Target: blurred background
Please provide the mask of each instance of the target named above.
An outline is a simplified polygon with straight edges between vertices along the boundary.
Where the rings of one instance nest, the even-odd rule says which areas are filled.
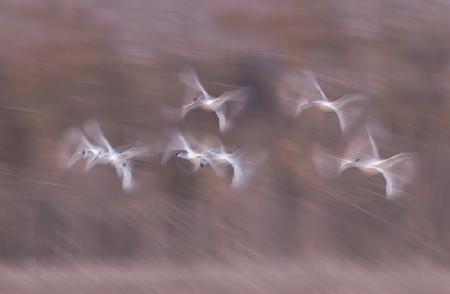
[[[1,293],[78,293],[123,292],[149,293],[349,293],[353,290],[368,293],[448,293],[450,282],[445,276],[450,258],[450,198],[448,194],[450,167],[450,121],[449,88],[450,4],[446,1],[325,0],[321,1],[285,0],[281,2],[248,0],[235,1],[53,0],[10,0],[0,2],[0,231]],[[134,173],[141,186],[136,192],[125,194],[112,168],[100,165],[86,175],[81,164],[66,171],[60,155],[62,137],[67,128],[80,126],[89,119],[97,119],[113,145],[156,143],[168,128],[178,127],[197,138],[216,135],[227,145],[267,151],[269,155],[245,190],[229,190],[229,180],[217,177],[208,167],[193,175],[179,168],[173,161],[161,168],[159,156],[137,162]],[[369,177],[352,170],[335,180],[325,180],[316,173],[311,158],[317,143],[340,155],[348,139],[340,134],[336,117],[312,110],[294,119],[285,115],[276,95],[283,75],[293,69],[308,69],[315,73],[326,94],[334,98],[353,92],[366,92],[371,97],[366,117],[374,118],[388,136],[375,137],[383,158],[402,152],[418,152],[417,173],[405,196],[393,202],[385,199],[385,182],[381,176]],[[188,67],[194,68],[212,95],[241,86],[252,86],[252,95],[231,131],[220,135],[215,115],[193,110],[179,125],[167,120],[163,109],[180,107],[187,89],[179,80],[179,73]]]

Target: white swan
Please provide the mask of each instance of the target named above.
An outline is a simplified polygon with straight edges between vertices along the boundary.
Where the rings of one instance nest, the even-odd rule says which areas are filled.
[[[288,101],[295,103],[294,107],[289,107],[295,109],[294,114],[296,116],[300,115],[300,113],[309,108],[313,107],[317,107],[322,110],[329,112],[335,112],[338,119],[341,131],[345,132],[351,123],[351,118],[355,113],[350,112],[345,108],[350,108],[351,104],[358,101],[366,101],[367,97],[361,94],[347,94],[338,99],[332,101],[327,97],[318,83],[314,75],[308,71],[303,71],[303,75],[307,78],[308,82],[303,85],[298,86],[298,81],[295,76],[289,76],[287,79],[287,84],[280,89],[282,98]],[[301,95],[300,99],[293,99],[291,95],[298,95],[299,91]],[[302,86],[301,90],[296,90]],[[313,89],[310,88],[312,83]]]
[[[214,112],[218,118],[220,131],[225,131],[231,126],[226,116],[224,107],[226,103],[232,101],[240,104],[239,112],[246,100],[242,99],[247,97],[248,88],[240,88],[235,90],[227,91],[216,97],[211,96],[206,90],[200,81],[195,71],[190,70],[188,74],[183,76],[182,81],[190,87],[202,94],[192,100],[194,101],[188,102],[182,106],[180,117],[182,119],[193,109],[200,108],[208,112]]]
[[[98,157],[94,164],[97,163],[108,163],[115,168],[116,172],[118,176],[122,181],[122,187],[124,191],[129,191],[133,190],[137,187],[137,183],[134,181],[132,173],[132,159],[136,157],[141,156],[148,153],[149,149],[148,147],[130,147],[123,151],[119,151],[114,148],[106,138],[103,133],[98,123],[92,120],[87,127],[92,130],[96,137],[98,141],[102,143],[106,147],[106,152],[102,156]]]
[[[167,146],[162,158],[161,165],[165,165],[170,158],[175,155],[177,158],[181,158],[186,160],[192,163],[193,167],[193,171],[197,171],[198,169],[203,167],[208,164],[208,159],[207,161],[205,150],[200,151],[194,150],[190,143],[186,139],[178,130],[172,138]]]

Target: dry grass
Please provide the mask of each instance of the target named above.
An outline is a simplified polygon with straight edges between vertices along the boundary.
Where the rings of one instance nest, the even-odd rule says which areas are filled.
[[[32,266],[25,269],[7,268],[0,269],[0,292],[5,293],[87,293],[190,293],[194,294],[205,293],[311,293],[361,293],[374,294],[387,293],[391,294],[402,293],[448,293],[450,286],[449,271],[422,261],[405,264],[386,264],[380,267],[370,267],[331,260],[316,262],[309,260],[294,265],[290,263],[244,264],[224,266],[205,264],[182,267],[155,265],[142,266],[133,265],[115,267],[111,266],[87,265],[76,266],[72,268],[59,268]]]
[[[254,0],[224,1],[122,1],[50,0],[37,3],[30,1],[5,1],[0,4],[0,24],[9,30],[0,30],[0,261],[9,264],[0,270],[0,293],[422,293],[450,293],[447,270],[423,261],[398,263],[418,256],[449,260],[450,244],[450,206],[448,175],[450,171],[450,113],[448,12],[450,8],[444,1],[419,2],[403,1],[283,1],[282,6]],[[264,148],[271,155],[244,192],[229,191],[227,182],[205,169],[195,176],[179,170],[173,162],[162,168],[157,157],[137,163],[135,173],[142,187],[133,194],[124,195],[112,169],[97,167],[87,177],[80,166],[65,171],[58,157],[62,134],[68,127],[77,126],[96,117],[115,146],[136,142],[153,144],[167,128],[178,127],[197,136],[220,136],[225,145],[246,146],[253,150]],[[338,154],[344,149],[348,138],[340,135],[334,115],[326,117],[313,110],[294,121],[286,117],[278,106],[277,78],[294,68],[314,70],[326,92],[332,97],[363,91],[371,97],[366,117],[378,119],[390,137],[377,140],[383,156],[403,152],[418,152],[418,172],[405,197],[392,203],[385,199],[382,177],[367,178],[355,171],[329,181],[315,174],[312,159],[315,144],[322,144]],[[179,125],[166,120],[161,109],[180,106],[185,90],[176,78],[184,67],[193,66],[214,95],[238,85],[253,87],[252,98],[228,134],[219,134],[214,116],[192,111]],[[349,260],[371,261],[375,265],[344,263],[335,260],[315,262],[303,258],[326,255]],[[281,263],[220,265],[238,259],[273,259]],[[108,263],[130,261],[131,267],[85,265],[93,259]],[[141,260],[160,261],[162,265],[135,266]],[[186,267],[166,266],[165,261],[178,262]],[[44,266],[49,262],[64,264],[60,267]],[[205,265],[187,267],[192,261]]]

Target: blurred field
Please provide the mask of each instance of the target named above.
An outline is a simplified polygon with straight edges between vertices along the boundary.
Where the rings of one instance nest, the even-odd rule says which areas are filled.
[[[278,264],[251,264],[230,266],[218,265],[213,266],[204,264],[191,267],[159,267],[150,269],[146,267],[117,267],[103,266],[75,267],[63,270],[34,267],[24,270],[10,269],[2,271],[0,291],[4,293],[101,293],[105,292],[112,293],[240,293],[359,293],[448,293],[450,286],[448,278],[448,270],[432,266],[423,261],[418,264],[414,262],[407,265],[371,268],[359,265],[342,263],[338,267],[334,262],[330,264],[323,261],[308,264],[308,268],[288,263]]]
[[[449,4],[444,1],[285,1],[277,4],[266,1],[117,1],[10,0],[0,3],[0,91],[0,259],[3,265],[0,286],[1,293],[68,293],[127,292],[160,293],[200,291],[226,293],[244,290],[249,293],[361,293],[424,293],[446,293],[450,282],[444,278],[450,258],[450,204],[448,175],[450,171],[450,73],[448,64],[450,41]],[[168,128],[177,127],[200,138],[217,134],[226,145],[244,146],[255,152],[264,151],[271,155],[244,191],[230,191],[228,182],[204,168],[196,176],[179,169],[174,161],[162,168],[158,156],[137,163],[135,173],[141,189],[129,195],[123,193],[112,169],[99,165],[86,176],[81,165],[67,171],[60,154],[62,136],[68,127],[79,126],[92,117],[98,120],[114,145],[155,143]],[[340,135],[335,117],[311,110],[294,120],[284,115],[277,98],[277,88],[284,72],[297,68],[315,71],[326,93],[336,98],[348,93],[362,92],[372,97],[365,117],[377,121],[389,136],[376,138],[383,157],[402,152],[418,152],[418,171],[405,196],[392,203],[384,198],[384,180],[380,177],[368,178],[353,170],[336,180],[324,180],[314,170],[311,158],[317,143],[336,153],[343,152],[347,138]],[[215,116],[193,111],[178,125],[167,120],[163,110],[181,105],[186,90],[177,77],[184,68],[194,67],[213,95],[240,86],[251,86],[254,92],[232,131],[220,136]],[[323,264],[303,266],[303,260],[320,260],[326,255],[331,270],[322,274]],[[191,271],[183,267],[191,264],[208,264]],[[118,265],[134,264],[125,274]],[[293,265],[282,266],[285,260],[294,260]],[[17,265],[35,265],[19,271]],[[102,267],[88,266],[92,263],[106,264]],[[340,262],[345,260],[346,268],[341,271]],[[404,264],[413,261],[415,270]],[[271,260],[267,266],[253,266]],[[72,269],[76,263],[84,270]],[[233,264],[242,265],[234,272]]]

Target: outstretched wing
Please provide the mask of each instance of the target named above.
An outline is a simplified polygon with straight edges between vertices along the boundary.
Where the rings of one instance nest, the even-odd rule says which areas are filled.
[[[388,199],[392,199],[400,194],[404,193],[404,189],[406,185],[410,182],[414,174],[415,170],[415,161],[414,163],[415,153],[401,153],[381,162],[377,167],[377,170],[382,173],[386,181],[386,194]]]
[[[226,101],[232,100],[233,101],[245,101],[248,97],[249,92],[249,88],[247,87],[242,87],[240,88],[223,92],[223,93],[216,98],[223,99]]]
[[[374,148],[371,141],[368,137],[364,128],[364,132],[360,132],[350,141],[349,146],[346,151],[342,157],[342,164],[350,162],[359,161],[363,161],[371,159],[374,159]]]
[[[372,148],[373,156],[374,158],[379,159],[380,157],[378,149],[372,136],[370,129],[366,126],[366,127],[368,134],[369,140]]]
[[[251,162],[248,158],[244,158],[245,152],[244,148],[240,148],[228,156],[227,157],[229,164],[233,169],[233,175],[231,183],[231,188],[238,188],[242,186],[247,180],[247,178],[250,174]]]
[[[230,126],[229,122],[228,122],[224,112],[219,109],[220,110],[216,110],[215,113],[218,119],[219,125],[219,130],[222,132],[226,131],[229,127]]]
[[[244,173],[241,161],[237,158],[230,158],[230,165],[232,166],[233,170],[233,175],[231,183],[231,186],[232,188],[236,188],[240,186],[244,183]]]
[[[166,164],[169,159],[175,154],[179,152],[192,152],[192,149],[190,145],[181,133],[177,131],[173,136],[166,148],[163,154],[163,156],[161,162],[162,165]]]
[[[98,122],[94,120],[89,120],[84,126],[84,128],[88,134],[90,134],[100,143],[106,148],[109,154],[116,154],[115,150],[106,138]]]
[[[121,153],[126,160],[136,157],[144,156],[145,155],[149,153],[150,149],[147,147],[132,147],[128,149]]]
[[[327,97],[320,86],[315,75],[311,72],[307,70],[304,70],[303,73],[309,81],[310,82],[311,82],[314,88],[318,91],[320,95],[320,99],[328,101],[328,99]]]
[[[355,122],[359,118],[360,118],[363,113],[364,108],[366,104],[367,97],[361,94],[348,94],[332,102],[333,108],[337,114],[340,125],[342,132],[345,132],[349,126]]]
[[[266,151],[262,151],[252,152],[252,156],[248,156],[248,152],[243,148],[242,148],[232,153],[230,163],[233,168],[233,176],[231,184],[231,188],[237,189],[241,188],[248,184],[257,173],[267,159],[268,154]]]
[[[294,70],[286,73],[278,85],[277,93],[281,100],[282,107],[286,113],[296,116],[302,111],[313,101],[328,100],[313,74],[307,71],[302,71]]]
[[[217,142],[218,147],[213,149],[214,151],[214,149],[220,151],[218,152],[226,153],[226,150],[224,146],[220,140],[219,138],[215,137],[215,141]]]
[[[66,167],[69,168],[73,166],[76,162],[82,158],[82,153],[78,151],[70,157],[66,164]]]
[[[233,176],[231,184],[233,186],[237,186],[242,180],[243,173],[242,168],[242,164],[240,158],[239,150],[231,154],[226,152],[224,147],[221,145],[217,148],[212,148],[204,152],[204,157],[213,170],[217,176],[225,177],[227,173],[227,167],[231,166],[233,170]]]
[[[251,92],[249,86],[240,88],[224,92],[217,98],[225,100],[227,110],[227,114],[230,118],[234,118],[238,116],[243,110],[247,104],[247,102],[250,97]]]
[[[192,69],[188,69],[180,75],[180,79],[184,84],[193,89],[202,93],[205,98],[210,96],[209,95],[204,87],[201,82],[196,72]]]
[[[214,136],[213,140],[209,140],[209,144],[206,144],[206,149],[203,144],[203,151],[201,155],[204,159],[210,166],[213,170],[217,176],[223,177],[226,176],[227,163],[223,160],[220,159],[222,155],[226,155],[227,153],[225,148],[219,138],[215,137]],[[216,147],[211,147],[211,141],[215,141],[217,143]]]
[[[75,163],[83,157],[82,151],[89,148],[83,139],[84,136],[80,130],[75,128],[71,128],[63,135],[63,151],[65,155],[64,157],[67,159],[67,153],[72,154],[66,162],[66,167],[68,168],[72,167]]]
[[[188,113],[193,110],[200,107],[202,103],[202,99],[200,99],[204,96],[200,96],[202,97],[199,97],[194,101],[184,105],[181,107],[180,118],[181,119],[183,119],[187,114]]]
[[[307,109],[312,107],[316,105],[316,103],[310,101],[304,100],[303,100],[298,103],[295,111],[295,115],[297,116],[302,112]]]

